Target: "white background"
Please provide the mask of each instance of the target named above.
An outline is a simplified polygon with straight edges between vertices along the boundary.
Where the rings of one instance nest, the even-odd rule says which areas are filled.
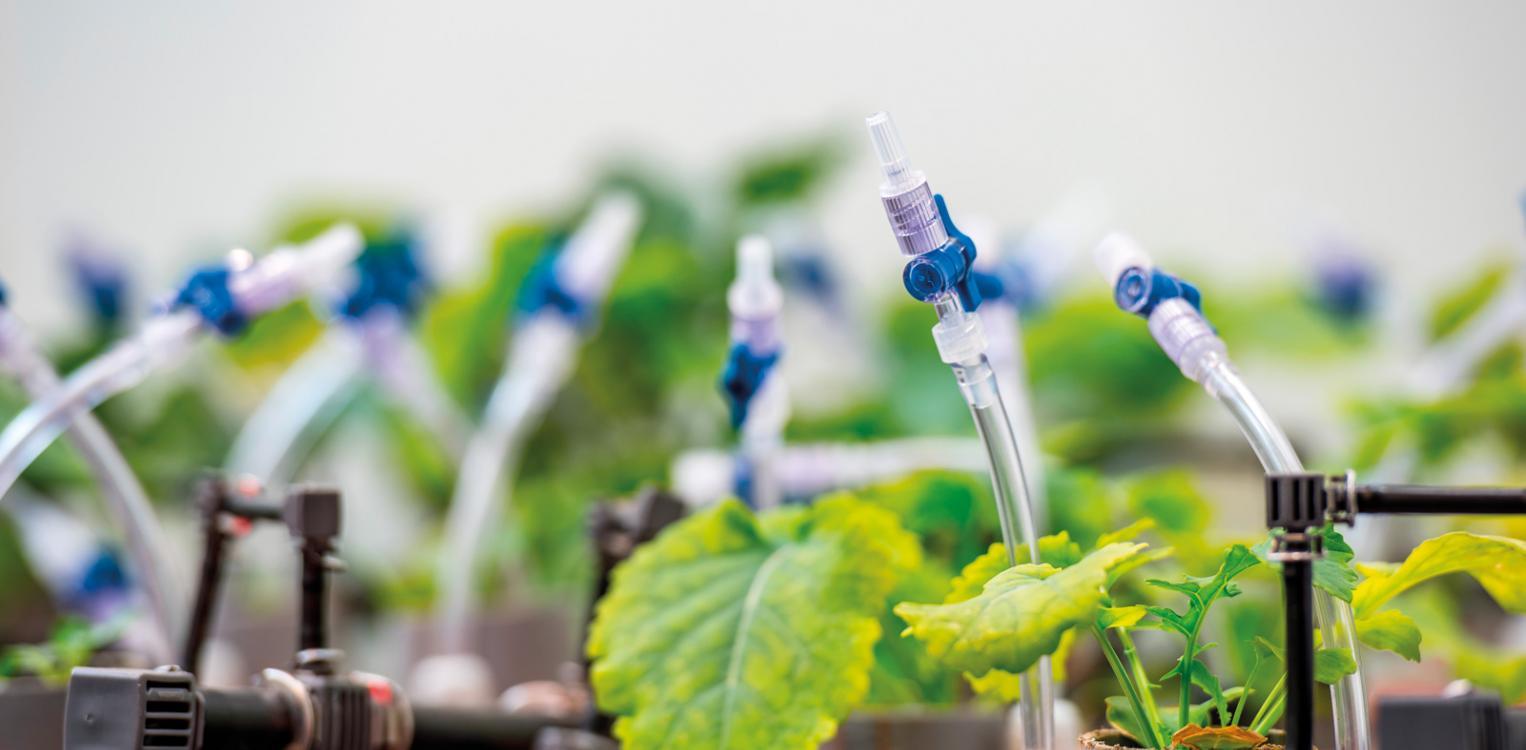
[[[136,250],[142,287],[161,288],[222,243],[263,243],[273,218],[304,197],[349,194],[410,206],[478,232],[516,210],[554,208],[616,147],[631,147],[689,177],[713,175],[741,150],[835,126],[857,138],[863,114],[883,108],[895,113],[914,159],[958,204],[1016,225],[1042,211],[1079,180],[1094,180],[1109,192],[1118,219],[1165,256],[1247,279],[1300,261],[1294,225],[1325,222],[1381,252],[1402,291],[1461,276],[1477,258],[1521,245],[1522,221],[1515,202],[1526,182],[1526,5],[1519,2],[950,3],[860,2],[391,3],[387,2],[97,2],[0,0],[0,273],[26,317],[55,328],[69,321],[56,249],[71,222]],[[866,145],[829,200],[826,230],[852,258],[885,258],[884,284],[896,281]]]

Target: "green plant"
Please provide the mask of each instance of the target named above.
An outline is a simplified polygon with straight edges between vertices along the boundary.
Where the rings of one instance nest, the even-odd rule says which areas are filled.
[[[67,683],[74,668],[85,665],[96,652],[119,637],[121,627],[119,623],[95,625],[76,618],[65,618],[56,625],[45,643],[7,646],[0,654],[0,680],[24,676],[33,676],[50,685],[62,685]]]
[[[615,571],[610,592],[600,603],[586,650],[593,661],[592,682],[601,708],[618,716],[614,732],[629,750],[676,747],[812,749],[833,735],[837,722],[865,698],[881,629],[880,616],[894,585],[921,560],[916,538],[902,528],[893,514],[849,495],[836,495],[806,507],[787,507],[756,515],[735,501],[725,502],[672,526]]]
[[[1241,594],[1235,578],[1263,563],[1257,551],[1240,544],[1229,547],[1212,576],[1146,581],[1151,587],[1187,598],[1180,610],[1156,604],[1119,604],[1109,590],[1127,572],[1171,554],[1169,549],[1152,550],[1131,540],[1155,524],[1147,521],[1099,538],[1095,547],[1087,554],[1064,533],[1040,539],[1040,563],[1007,567],[1000,545],[965,569],[942,604],[903,603],[895,609],[910,625],[905,633],[917,639],[941,662],[965,672],[976,692],[992,692],[1010,700],[1017,675],[1033,666],[1041,656],[1056,653],[1068,635],[1084,630],[1092,633],[1124,695],[1107,699],[1107,720],[1146,748],[1252,748],[1266,742],[1265,734],[1281,715],[1285,684],[1280,682],[1268,691],[1259,711],[1244,725],[1244,712],[1263,663],[1281,659],[1274,644],[1265,641],[1244,685],[1226,689],[1202,657],[1216,644],[1200,642],[1212,605]],[[1150,677],[1133,636],[1140,630],[1164,631],[1183,637],[1182,655],[1159,679],[1176,681],[1177,704],[1162,707],[1155,700],[1156,681]],[[1329,683],[1356,669],[1352,654],[1328,647],[1318,654],[1317,678]],[[1193,704],[1194,687],[1209,696],[1205,703]],[[1345,580],[1326,574],[1334,583]]]

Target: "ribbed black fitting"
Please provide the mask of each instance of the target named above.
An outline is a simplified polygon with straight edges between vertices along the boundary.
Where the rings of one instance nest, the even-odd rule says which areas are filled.
[[[1296,533],[1323,526],[1326,522],[1328,505],[1325,475],[1316,473],[1284,473],[1266,475],[1267,525],[1269,529],[1281,529]]]

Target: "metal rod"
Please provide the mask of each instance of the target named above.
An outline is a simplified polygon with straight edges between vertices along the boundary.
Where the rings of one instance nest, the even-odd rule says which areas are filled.
[[[1314,719],[1314,662],[1312,582],[1312,557],[1305,553],[1291,555],[1282,562],[1282,579],[1285,599],[1287,675],[1285,726],[1288,750],[1312,750],[1312,734]]]
[[[1526,489],[1514,488],[1464,488],[1410,485],[1358,485],[1354,493],[1356,510],[1360,514],[1411,514],[1478,515],[1526,514]]]
[[[212,478],[203,483],[198,499],[202,514],[203,540],[203,554],[195,594],[181,654],[180,666],[193,674],[199,673],[199,662],[215,606],[220,595],[222,572],[228,537],[221,524],[224,505],[227,499],[226,485],[219,478]]]

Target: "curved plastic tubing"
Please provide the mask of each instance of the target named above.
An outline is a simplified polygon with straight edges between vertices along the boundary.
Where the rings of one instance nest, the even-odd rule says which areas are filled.
[[[182,591],[174,574],[175,568],[167,553],[170,548],[145,491],[117,446],[97,419],[89,412],[78,412],[66,432],[66,438],[76,449],[94,477],[110,514],[123,531],[125,545],[134,567],[156,634],[153,657],[161,663],[173,661],[172,645],[178,625],[182,620]],[[19,359],[20,382],[30,397],[37,399],[58,387],[61,381],[50,362],[31,349],[28,343],[16,335],[11,337],[18,350],[12,354]]]
[[[1315,608],[1323,642],[1348,649],[1357,663],[1358,669],[1331,687],[1337,750],[1370,750],[1371,744],[1364,685],[1361,677],[1360,652],[1355,637],[1354,617],[1349,604],[1321,590],[1315,590]],[[1268,473],[1302,472],[1304,468],[1286,435],[1271,419],[1267,411],[1225,359],[1221,359],[1204,374],[1203,387],[1229,410]]]
[[[1014,553],[1018,544],[1027,543],[1030,562],[1039,562],[1036,525],[1016,439],[993,372],[986,356],[951,365],[988,457],[1003,539],[1010,566],[1018,563]],[[1025,748],[1052,748],[1054,699],[1050,659],[1046,656],[1020,677],[1023,699],[1020,705]]]
[[[537,424],[573,368],[579,334],[572,322],[555,313],[543,313],[527,320],[517,329],[503,373],[489,397],[482,423],[468,442],[447,517],[442,561],[438,571],[437,586],[442,595],[439,641],[445,653],[461,653],[470,649],[469,630],[473,619],[475,586],[474,566],[495,522],[495,511],[503,504],[498,501],[512,491],[512,480],[528,430]]]
[[[36,399],[0,433],[0,499],[13,486],[27,466],[75,420],[77,414],[86,413],[106,399],[134,386],[165,361],[177,355],[192,343],[202,330],[202,321],[194,311],[180,311],[152,319],[139,334],[122,341],[72,374],[44,396]]]
[[[324,420],[322,416],[338,412],[348,400],[362,365],[360,354],[343,332],[331,329],[313,346],[288,367],[244,424],[234,442],[225,465],[233,473],[250,475],[269,487],[283,487],[297,469],[298,457],[304,454],[304,436],[312,433]]]

